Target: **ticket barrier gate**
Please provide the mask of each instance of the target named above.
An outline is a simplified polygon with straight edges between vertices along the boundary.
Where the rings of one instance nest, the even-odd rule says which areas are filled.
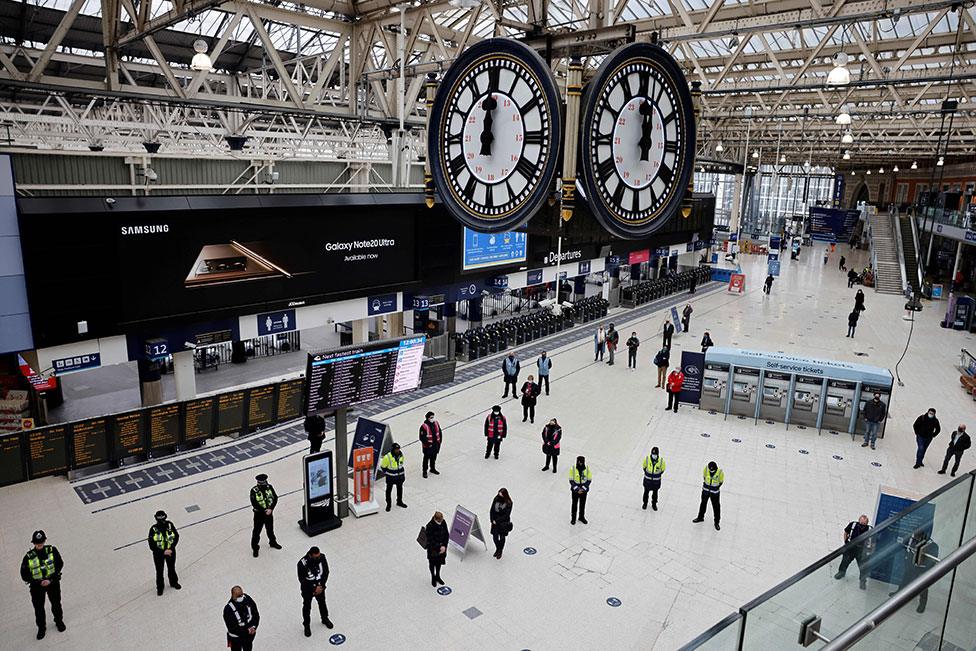
[[[823,392],[823,378],[797,375],[795,379],[795,383],[792,398],[789,424],[794,424],[812,428],[818,427],[818,423]]]
[[[852,418],[854,410],[857,383],[845,381],[828,379],[820,428],[839,432],[852,433]]]
[[[704,368],[700,405],[700,409],[711,410],[725,414],[728,393],[728,388],[730,365],[722,363],[711,363],[706,360]]]
[[[890,410],[891,387],[864,383],[861,385],[859,394],[857,416],[855,423],[854,435],[863,435],[866,429],[866,421],[863,414],[864,408],[867,402],[873,400],[875,393],[880,394],[880,399]],[[887,416],[881,423],[878,430],[878,438],[883,438],[887,420]]]
[[[790,394],[791,374],[767,371],[764,375],[760,396],[760,405],[759,418],[787,423],[787,413],[788,401]]]
[[[740,416],[746,416],[754,419],[756,415],[757,399],[759,392],[760,373],[759,369],[740,367],[735,367],[733,371],[728,413]]]

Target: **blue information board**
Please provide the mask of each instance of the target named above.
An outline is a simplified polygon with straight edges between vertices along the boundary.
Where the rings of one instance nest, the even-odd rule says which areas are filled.
[[[296,313],[294,309],[289,309],[276,312],[264,313],[257,315],[257,331],[259,336],[264,336],[297,330]]]
[[[527,234],[520,232],[507,232],[487,234],[463,228],[463,252],[462,269],[466,271],[496,266],[525,262],[527,258]]]
[[[932,534],[935,505],[928,502],[877,534],[874,540],[874,550],[867,564],[869,575],[872,579],[897,585],[900,584],[908,552],[905,546],[915,530],[922,529]],[[874,523],[880,523],[915,504],[912,499],[880,492]]]

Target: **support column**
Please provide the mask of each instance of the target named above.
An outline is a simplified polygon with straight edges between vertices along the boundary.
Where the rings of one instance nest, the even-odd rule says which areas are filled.
[[[576,276],[574,279],[574,295],[581,296],[585,297],[586,285],[586,276]]]
[[[734,186],[732,206],[729,229],[730,234],[738,232],[741,217],[742,207],[742,196],[744,180],[744,173],[739,175],[734,175]]]
[[[468,305],[469,327],[473,329],[476,328],[481,327],[483,317],[482,306],[482,297],[479,296],[468,300]]]
[[[387,314],[384,318],[384,326],[381,333],[382,338],[395,338],[403,335],[404,313],[400,312]]]
[[[445,320],[445,331],[453,335],[456,331],[457,305],[457,302],[445,302],[443,309]]]
[[[934,233],[929,232],[929,238],[923,273],[927,274],[930,264],[932,250],[935,237]]]
[[[950,288],[954,289],[953,285],[955,281],[955,278],[959,268],[960,262],[963,246],[963,241],[957,242],[957,246],[952,273],[950,277]]]
[[[183,401],[192,399],[197,396],[194,362],[194,353],[191,349],[185,351],[177,352],[173,354],[174,377],[177,401]]]
[[[369,340],[369,318],[365,319],[361,319],[352,321],[352,341],[354,344],[361,343],[367,343]]]
[[[641,271],[641,263],[635,264],[630,264],[630,277],[632,283],[637,282],[642,279],[640,277]]]

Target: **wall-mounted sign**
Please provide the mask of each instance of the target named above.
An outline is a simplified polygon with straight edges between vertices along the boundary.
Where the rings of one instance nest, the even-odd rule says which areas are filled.
[[[629,264],[635,264],[647,262],[650,260],[650,253],[649,249],[642,250],[630,252],[628,259]]]
[[[529,286],[540,284],[543,282],[543,269],[538,269],[536,270],[528,270],[526,277],[526,285]]]
[[[591,267],[591,262],[592,261],[588,260],[578,262],[578,275],[586,275],[590,273]]]
[[[397,297],[396,293],[382,295],[369,297],[367,300],[367,312],[369,316],[374,316],[398,311]]]
[[[86,354],[52,360],[52,367],[56,375],[61,375],[72,372],[99,367],[100,365],[100,353],[87,353]]]
[[[171,354],[168,340],[163,338],[155,338],[151,339],[147,339],[144,343],[144,354],[147,359],[156,360],[163,358]]]
[[[429,309],[430,305],[430,301],[429,297],[425,296],[414,296],[412,299],[412,310],[425,310]]]
[[[259,336],[265,336],[285,332],[293,331],[297,329],[297,322],[295,310],[290,309],[275,312],[265,313],[257,315],[257,330]]]
[[[228,329],[200,333],[195,335],[195,342],[197,346],[207,346],[232,341],[233,337],[232,331]]]
[[[457,291],[458,300],[468,300],[472,298],[475,298],[481,295],[481,289],[475,282],[460,284]]]
[[[527,234],[519,232],[483,233],[463,227],[463,252],[462,269],[466,271],[490,267],[525,262],[527,253]]]
[[[509,280],[507,276],[497,276],[488,280],[486,284],[491,287],[498,289],[504,289],[508,287]]]

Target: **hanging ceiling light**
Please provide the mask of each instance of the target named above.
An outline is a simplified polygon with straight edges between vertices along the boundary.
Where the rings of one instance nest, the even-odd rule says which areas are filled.
[[[939,156],[938,160],[936,164],[938,166],[944,166],[944,156]]]
[[[740,42],[737,31],[733,31],[730,39],[728,45],[730,51],[733,51],[738,47]]]
[[[895,173],[897,173],[899,172],[899,168],[897,164],[895,164],[892,171]]]
[[[845,126],[850,125],[852,121],[851,114],[850,116],[848,105],[845,105],[841,107],[841,110],[835,120],[837,125]]]
[[[849,59],[848,55],[842,51],[835,53],[833,60],[834,67],[829,73],[826,81],[827,85],[832,85],[837,86],[842,85],[846,85],[850,83],[850,73],[846,66]]]
[[[844,159],[842,160],[850,160],[851,158],[849,151],[846,151],[845,149],[845,151],[842,158]]]
[[[856,173],[852,168],[851,172],[851,176],[856,176]]]
[[[866,175],[871,175],[871,171],[869,170],[867,170],[866,173]]]
[[[918,169],[917,162],[915,161],[913,161],[911,167],[912,170],[916,170]]]
[[[880,167],[879,170],[879,174],[885,174],[884,168],[882,167]]]
[[[715,147],[715,152],[720,153],[724,151],[724,148],[721,141],[719,141]]]
[[[759,154],[758,150],[754,150],[752,154],[752,158],[754,159],[758,159],[759,158]]]
[[[841,139],[841,144],[851,144],[855,141],[852,133],[850,129],[847,129],[843,135]]]
[[[782,154],[779,161],[781,164],[785,164],[787,162],[785,154]]]
[[[209,72],[213,71],[213,66],[211,58],[207,53],[208,45],[203,39],[196,39],[193,44],[193,48],[195,52],[191,62],[191,69],[197,71],[204,71]]]

